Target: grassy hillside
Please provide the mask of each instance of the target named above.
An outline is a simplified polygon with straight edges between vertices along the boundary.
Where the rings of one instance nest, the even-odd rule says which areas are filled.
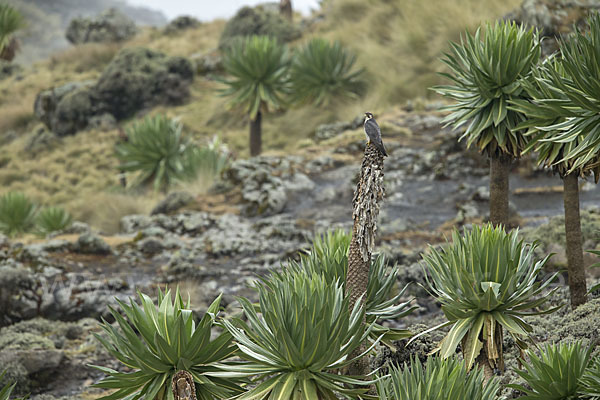
[[[36,94],[43,89],[73,81],[95,79],[121,47],[144,46],[173,55],[189,56],[215,50],[225,21],[215,21],[173,36],[165,36],[160,29],[148,28],[131,41],[120,45],[90,44],[73,47],[29,68],[20,79],[10,78],[0,82],[0,184],[4,190],[21,190],[32,196],[40,204],[61,204],[77,217],[88,221],[113,231],[119,215],[137,212],[146,212],[154,200],[147,195],[134,197],[120,193],[113,149],[118,131],[87,131],[56,141],[34,154],[26,149],[39,123],[33,116],[33,104]],[[291,153],[306,143],[318,124],[351,119],[367,110],[381,114],[403,104],[408,99],[433,96],[426,88],[439,81],[435,72],[441,68],[439,58],[450,40],[456,40],[465,27],[475,28],[484,21],[500,17],[518,5],[519,0],[503,2],[482,2],[475,0],[441,0],[389,2],[381,0],[328,0],[323,5],[324,19],[311,25],[293,46],[317,36],[340,40],[358,54],[358,64],[366,68],[370,91],[365,98],[353,103],[334,104],[326,108],[308,106],[265,116],[263,124],[263,146],[267,153]],[[197,76],[192,88],[192,98],[187,104],[176,107],[157,107],[149,113],[162,113],[178,118],[185,124],[187,132],[199,140],[207,140],[218,134],[238,158],[247,156],[247,117],[227,109],[225,100],[217,95],[218,84],[212,80]]]

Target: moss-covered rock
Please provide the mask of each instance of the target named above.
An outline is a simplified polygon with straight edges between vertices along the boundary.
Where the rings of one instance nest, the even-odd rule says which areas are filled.
[[[40,92],[36,98],[34,109],[35,115],[53,132],[59,136],[71,135],[88,127],[103,126],[113,127],[115,119],[131,118],[138,110],[160,104],[180,104],[188,98],[190,85],[194,76],[194,67],[190,61],[181,57],[171,57],[159,52],[143,48],[128,48],[119,52],[103,72],[98,81],[74,82]]]
[[[532,229],[523,229],[523,235],[526,241],[536,241],[540,244],[535,254],[539,257],[544,257],[551,252],[556,254],[551,258],[546,266],[557,268],[566,268],[566,241],[564,223],[564,216],[557,216],[552,218],[546,223]],[[600,210],[594,208],[581,211],[581,227],[583,239],[584,250],[590,250],[597,249],[600,244]],[[590,264],[597,261],[596,257],[591,256],[589,253],[585,253],[586,264]]]
[[[119,42],[129,39],[135,35],[137,31],[134,21],[116,9],[112,8],[105,11],[96,17],[90,18],[75,18],[70,22],[66,32],[66,37],[71,43],[76,44],[95,42]]]
[[[52,341],[37,334],[25,332],[17,333],[10,331],[6,328],[3,328],[0,332],[0,351],[9,350],[26,350],[37,349],[35,350],[44,349],[53,349],[54,345]]]
[[[119,119],[130,117],[140,109],[159,104],[180,104],[189,97],[189,88],[194,76],[194,68],[190,61],[181,57],[171,57],[156,51],[144,48],[128,48],[119,52],[103,72],[94,89],[96,99],[105,106],[105,110]]]
[[[96,112],[95,102],[93,101],[91,91],[94,81],[84,81],[82,82],[71,82],[61,86],[41,91],[36,97],[34,105],[34,114],[38,118],[54,133],[59,136],[70,135],[83,128],[87,125],[87,119]]]
[[[264,35],[271,36],[277,39],[282,43],[291,41],[300,37],[301,33],[300,29],[281,16],[278,12],[269,8],[268,5],[260,5],[255,7],[244,7],[238,10],[235,16],[229,20],[224,29],[219,42],[219,47],[224,48],[231,43],[231,41],[237,37],[253,35]]]

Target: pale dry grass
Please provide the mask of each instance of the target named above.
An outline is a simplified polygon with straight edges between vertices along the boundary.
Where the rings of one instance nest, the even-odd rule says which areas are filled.
[[[120,232],[120,221],[124,216],[138,214],[149,214],[152,209],[159,201],[159,197],[151,192],[140,194],[132,194],[112,192],[97,192],[88,192],[73,201],[70,207],[70,211],[76,220],[84,221],[101,231],[102,233],[110,235]]]
[[[127,43],[127,46],[141,46],[160,51],[173,56],[181,56],[188,57],[197,53],[203,53],[215,49],[218,45],[219,38],[226,21],[222,20],[209,21],[195,28],[184,30],[177,34],[169,35],[165,35],[162,29],[155,28],[147,29]]]
[[[354,51],[358,56],[358,63],[366,68],[370,82],[368,103],[379,107],[383,107],[419,96],[432,96],[427,88],[442,81],[435,73],[443,68],[442,64],[439,60],[443,53],[449,49],[448,42],[458,40],[462,32],[467,28],[472,30],[487,21],[494,21],[520,5],[521,0],[493,1],[467,0],[409,0],[385,2],[381,1],[345,0],[333,1],[326,5],[327,18],[315,34],[339,40]]]
[[[88,43],[74,46],[73,46],[49,58],[47,65],[51,69],[58,69],[63,72],[67,72],[71,71],[77,73],[93,71],[97,71],[101,72],[108,63],[112,60],[114,56],[121,48],[123,44],[113,43]]]

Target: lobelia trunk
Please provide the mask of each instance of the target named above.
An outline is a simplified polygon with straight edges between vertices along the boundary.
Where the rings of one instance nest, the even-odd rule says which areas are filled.
[[[255,119],[250,119],[250,129],[249,142],[250,154],[252,157],[260,155],[262,150],[261,126],[261,122],[262,118],[261,111],[258,111],[257,115],[256,115]]]
[[[586,302],[586,295],[587,291],[583,259],[582,240],[582,235],[580,221],[580,211],[578,178],[578,174],[568,174],[563,177],[564,192],[563,193],[564,201],[566,249],[568,264],[568,281],[571,298],[571,304],[573,309]]]
[[[290,0],[280,0],[279,8],[280,12],[280,15],[285,18],[289,21],[291,22],[293,17],[292,14],[292,1]]]
[[[509,219],[509,177],[511,157],[505,154],[493,155],[490,158],[490,222],[495,226],[502,225],[507,226]]]
[[[365,149],[361,170],[361,175],[354,194],[353,205],[353,230],[348,257],[348,270],[346,280],[346,289],[350,296],[350,310],[361,297],[364,303],[367,290],[371,257],[374,245],[377,219],[379,211],[379,203],[383,198],[384,193],[383,182],[383,156],[371,142]],[[353,375],[365,375],[369,373],[369,360],[364,357],[349,366],[348,374]],[[355,357],[364,351],[364,347],[356,350],[350,357]]]

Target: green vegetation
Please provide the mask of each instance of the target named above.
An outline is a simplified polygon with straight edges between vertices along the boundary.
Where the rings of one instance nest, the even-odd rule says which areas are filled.
[[[171,379],[178,370],[185,370],[191,373],[196,384],[196,396],[202,400],[211,400],[215,397],[220,398],[228,398],[242,391],[232,380],[211,376],[220,370],[219,364],[233,354],[236,348],[229,333],[223,332],[211,340],[211,331],[219,308],[220,296],[210,305],[202,319],[196,325],[189,302],[184,303],[178,289],[172,301],[170,289],[163,292],[159,290],[157,308],[151,299],[143,293],[139,293],[141,307],[130,298],[130,305],[118,301],[129,322],[116,310],[111,307],[110,311],[118,324],[118,328],[105,321],[101,326],[107,336],[94,335],[110,354],[133,371],[125,373],[99,366],[94,367],[109,375],[94,386],[101,388],[118,390],[101,398],[106,400],[143,397],[143,398],[160,400],[172,398]]]
[[[29,231],[34,226],[37,208],[34,204],[25,194],[18,192],[7,192],[0,199],[0,232],[10,236],[16,236]]]
[[[515,129],[526,117],[519,112],[508,108],[509,101],[527,96],[522,86],[521,78],[528,76],[539,60],[541,51],[537,34],[531,29],[527,31],[513,22],[498,22],[493,25],[487,24],[484,39],[479,28],[474,35],[467,32],[459,44],[452,42],[452,52],[447,54],[443,61],[452,72],[441,74],[452,81],[451,85],[433,87],[438,93],[455,101],[452,104],[443,108],[451,113],[442,121],[455,127],[468,126],[461,139],[466,137],[468,147],[474,143],[489,156],[491,161],[490,180],[490,220],[495,224],[508,224],[508,177],[511,158],[518,158],[527,142],[521,132]]]
[[[387,319],[392,320],[402,318],[418,307],[410,305],[411,301],[401,301],[407,287],[394,294],[399,271],[397,265],[389,269],[384,256],[379,255],[372,260],[370,271],[365,304],[366,320],[369,325],[374,324],[369,338],[373,341],[379,338],[382,342],[390,347],[394,348],[392,341],[409,337],[413,334],[406,330],[388,328],[376,322]],[[345,287],[348,265],[348,252],[350,244],[351,235],[342,230],[333,230],[315,238],[308,253],[301,255],[299,263],[290,260],[289,266],[294,270],[303,271],[309,275],[316,274],[322,276],[330,285],[339,282]]]
[[[0,4],[0,59],[10,61],[14,58],[18,46],[16,40],[13,36],[15,32],[25,26],[25,20],[21,13],[10,5],[6,4]]]
[[[412,358],[410,365],[405,364],[403,368],[396,366],[390,366],[390,374],[377,382],[377,391],[380,400],[432,400],[455,399],[484,400],[494,400],[499,389],[499,381],[495,378],[484,384],[483,373],[481,369],[468,373],[464,362],[453,356],[447,359],[442,359],[438,357],[429,357],[424,366],[417,357]]]
[[[11,384],[13,385],[7,384],[0,388],[0,400],[9,400],[11,394],[16,384],[16,383]],[[3,371],[0,375],[0,381],[4,375],[5,375],[6,371]]]
[[[589,168],[598,168],[597,156],[575,169],[571,168],[575,162],[564,158],[585,139],[581,135],[577,135],[570,141],[558,140],[558,127],[571,124],[570,114],[574,107],[566,92],[555,83],[569,78],[558,57],[552,57],[535,69],[529,79],[523,80],[523,85],[531,100],[514,100],[511,107],[529,117],[515,129],[528,130],[523,134],[531,139],[523,154],[534,149],[538,154],[538,164],[550,167],[560,175],[564,185],[563,195],[564,199],[565,226],[571,303],[574,308],[586,302],[586,286],[582,244],[582,232],[580,218],[579,185],[579,177],[584,176]]]
[[[580,391],[583,395],[588,397],[592,400],[600,400],[600,357],[596,357],[596,359],[590,361],[590,363],[582,378],[581,377],[580,385],[581,387]]]
[[[201,148],[184,137],[181,123],[163,116],[156,116],[134,123],[127,131],[127,140],[116,144],[116,156],[121,162],[119,168],[124,171],[138,173],[133,185],[147,185],[151,184],[155,191],[161,190],[166,191],[170,186],[179,181],[193,179],[201,173],[217,175],[226,164],[226,159],[220,154],[209,148]]]
[[[360,379],[339,374],[338,370],[355,360],[349,356],[365,339],[370,331],[363,326],[364,310],[358,305],[349,311],[349,300],[339,282],[329,283],[322,276],[290,271],[278,272],[273,272],[271,277],[260,282],[256,285],[259,295],[259,310],[263,318],[258,316],[256,307],[243,297],[239,299],[248,323],[238,318],[222,321],[238,343],[240,356],[248,362],[231,368],[231,376],[255,377],[257,385],[241,396],[238,400],[261,399],[337,399],[336,394],[355,397],[367,389],[351,389],[346,385],[365,385]]]
[[[553,312],[559,307],[543,311],[539,309],[548,299],[554,291],[544,292],[556,274],[542,282],[536,281],[549,256],[541,260],[534,260],[535,244],[526,244],[518,240],[518,230],[507,233],[500,227],[494,227],[489,224],[482,227],[475,227],[461,236],[456,229],[452,235],[452,242],[438,250],[430,246],[430,252],[423,255],[427,272],[426,278],[430,291],[442,305],[442,309],[448,321],[432,329],[444,326],[453,326],[439,345],[440,357],[446,358],[454,354],[460,342],[467,369],[470,369],[481,353],[485,360],[480,362],[485,367],[486,377],[494,368],[503,369],[502,337],[504,328],[521,348],[527,347],[520,338],[528,335],[533,328],[523,319],[527,316]]]
[[[561,343],[556,345],[548,345],[544,347],[539,357],[532,351],[528,351],[529,361],[522,360],[526,370],[515,370],[515,372],[527,382],[527,386],[521,385],[508,385],[526,394],[522,399],[531,400],[559,400],[584,399],[586,396],[581,396],[582,386],[581,380],[590,362],[592,348],[582,348],[581,343]]]
[[[69,227],[72,221],[72,216],[61,207],[48,207],[43,209],[36,215],[36,227],[39,232],[44,235],[54,232],[63,230]]]
[[[249,146],[251,156],[259,155],[262,150],[262,113],[281,109],[285,104],[283,97],[288,91],[287,72],[289,60],[286,48],[278,43],[276,39],[265,36],[252,36],[234,42],[225,52],[223,63],[225,70],[231,78],[221,80],[227,87],[221,91],[221,95],[231,97],[230,105],[241,107],[250,117],[250,141]]]
[[[185,155],[185,159],[183,163],[185,166],[184,174],[188,177],[189,180],[193,180],[199,176],[216,177],[227,167],[229,160],[226,152],[221,149],[221,143],[218,138],[214,138],[212,142],[205,146],[192,146]]]
[[[291,66],[290,76],[291,84],[291,94],[294,102],[303,103],[312,102],[318,105],[326,106],[335,99],[341,99],[345,98],[356,99],[366,90],[366,83],[362,78],[364,69],[353,69],[357,57],[352,54],[337,41],[331,44],[325,39],[315,38],[303,47],[295,56]]]

